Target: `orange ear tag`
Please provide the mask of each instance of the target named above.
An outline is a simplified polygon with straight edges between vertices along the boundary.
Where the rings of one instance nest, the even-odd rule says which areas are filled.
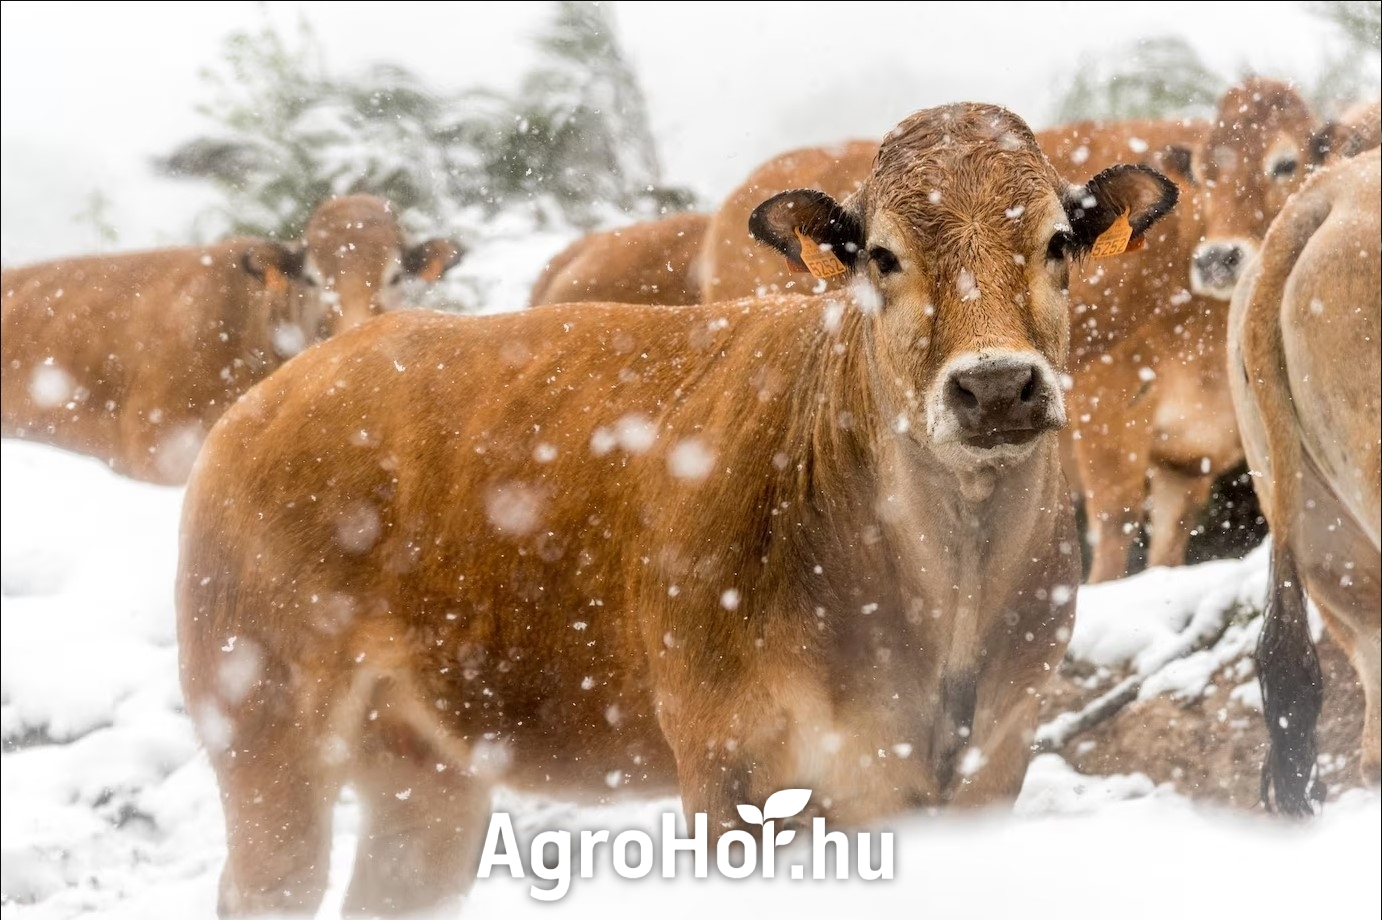
[[[446,267],[442,258],[435,256],[429,258],[423,268],[417,273],[419,278],[428,283],[434,283],[438,281],[444,273]]]
[[[839,276],[848,270],[832,251],[823,249],[817,242],[805,236],[799,229],[794,227],[794,232],[800,243],[800,258],[808,270],[815,278],[824,280]]]
[[[1145,239],[1140,236],[1134,239],[1129,220],[1129,212],[1125,210],[1113,222],[1093,243],[1091,254],[1094,259],[1101,259],[1116,256],[1129,251],[1135,251],[1145,246]]]
[[[272,293],[280,293],[289,289],[289,283],[285,275],[275,266],[271,265],[265,267],[264,274],[264,284],[267,290]]]

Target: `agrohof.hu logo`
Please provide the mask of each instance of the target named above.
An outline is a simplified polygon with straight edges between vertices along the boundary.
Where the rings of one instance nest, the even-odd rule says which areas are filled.
[[[670,879],[677,876],[677,854],[692,853],[694,878],[708,878],[709,837],[705,812],[693,815],[693,831],[689,837],[677,837],[676,813],[662,813],[658,840],[642,830],[625,830],[610,840],[610,830],[579,830],[577,859],[580,878],[592,878],[597,863],[609,862],[620,877],[637,880],[651,874],[656,856],[661,854],[661,876]],[[543,901],[558,901],[569,891],[572,875],[572,831],[547,830],[532,837],[526,867],[509,814],[496,811],[491,818],[476,876],[487,880],[496,867],[507,867],[513,879],[534,878],[554,883],[549,887],[530,886],[530,896]],[[722,876],[737,880],[758,873],[764,878],[775,878],[777,848],[794,841],[796,829],[778,829],[777,822],[802,813],[812,794],[810,789],[784,789],[769,796],[761,809],[744,803],[736,807],[744,823],[761,827],[760,837],[738,828],[720,835],[715,847],[716,870]],[[827,879],[829,862],[833,856],[835,879],[849,878],[851,839],[842,831],[827,831],[824,818],[814,817],[811,823],[811,879]],[[880,832],[878,860],[875,867],[870,832],[856,833],[857,877],[867,881],[893,879],[893,833]],[[791,880],[805,879],[807,866],[795,862],[787,868]]]

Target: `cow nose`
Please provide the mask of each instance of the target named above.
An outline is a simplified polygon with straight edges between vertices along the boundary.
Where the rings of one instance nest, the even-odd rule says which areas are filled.
[[[963,440],[972,446],[984,448],[1029,441],[1043,430],[1055,427],[1059,424],[1050,409],[1056,395],[1046,377],[1033,362],[1018,359],[988,361],[958,369],[951,374],[945,388],[946,405],[957,423]]]
[[[1246,258],[1246,253],[1243,247],[1235,243],[1207,243],[1197,247],[1192,260],[1192,266],[1195,276],[1196,287],[1206,292],[1216,292],[1229,291],[1236,284]]]

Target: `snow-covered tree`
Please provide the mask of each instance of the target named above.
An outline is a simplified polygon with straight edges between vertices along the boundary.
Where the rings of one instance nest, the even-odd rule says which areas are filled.
[[[223,67],[207,74],[216,96],[199,110],[217,126],[213,132],[182,144],[158,165],[166,174],[212,181],[224,195],[220,224],[230,231],[289,237],[299,234],[314,205],[327,195],[366,192],[388,197],[408,213],[416,229],[432,231],[466,223],[460,212],[473,207],[487,214],[523,209],[540,223],[561,220],[588,227],[622,213],[646,216],[691,205],[690,195],[663,185],[642,91],[618,44],[611,12],[600,4],[562,0],[547,28],[536,38],[540,58],[513,97],[483,88],[457,94],[436,93],[401,65],[382,65],[352,76],[328,75],[310,29],[303,23],[293,44],[270,25],[229,36]]]
[[[1382,0],[1326,0],[1304,4],[1307,11],[1333,25],[1336,31],[1336,45],[1324,53],[1322,70],[1309,81],[1308,97],[1318,110],[1328,115],[1335,115],[1351,101],[1361,98],[1376,98],[1379,94],[1379,70],[1382,66]]]
[[[642,90],[618,43],[613,15],[607,4],[559,0],[551,23],[536,37],[538,64],[524,77],[518,95],[506,105],[495,106],[493,93],[472,93],[466,98],[484,109],[478,117],[463,122],[463,132],[481,154],[485,202],[496,208],[515,201],[529,202],[541,211],[552,206],[571,222],[584,226],[600,222],[600,210],[612,207],[624,212],[652,214],[663,208],[677,210],[691,204],[686,192],[662,187],[660,167]]]
[[[1226,85],[1225,80],[1206,66],[1193,46],[1179,36],[1162,36],[1137,41],[1131,45],[1114,48],[1100,55],[1085,55],[1057,91],[1058,101],[1053,114],[1056,124],[1086,119],[1113,120],[1211,114]]]

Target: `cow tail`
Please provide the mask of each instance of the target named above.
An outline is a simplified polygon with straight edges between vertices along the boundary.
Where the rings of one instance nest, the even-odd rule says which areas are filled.
[[[1263,242],[1258,277],[1238,295],[1250,297],[1243,342],[1244,370],[1256,384],[1253,389],[1264,420],[1270,466],[1272,545],[1268,597],[1255,656],[1269,741],[1261,779],[1261,798],[1265,808],[1296,817],[1310,816],[1325,794],[1325,786],[1317,777],[1316,727],[1323,699],[1323,679],[1306,612],[1306,600],[1292,541],[1301,507],[1301,475],[1305,458],[1290,387],[1281,323],[1282,296],[1297,258],[1331,211],[1327,200],[1312,208],[1298,208],[1288,220],[1277,220]]]
[[[1261,774],[1261,798],[1265,808],[1298,818],[1312,816],[1315,803],[1322,802],[1327,789],[1317,775],[1316,727],[1323,700],[1323,680],[1315,645],[1311,635],[1306,609],[1305,596],[1293,552],[1284,541],[1274,540],[1272,548],[1269,595],[1255,654],[1269,743]]]

